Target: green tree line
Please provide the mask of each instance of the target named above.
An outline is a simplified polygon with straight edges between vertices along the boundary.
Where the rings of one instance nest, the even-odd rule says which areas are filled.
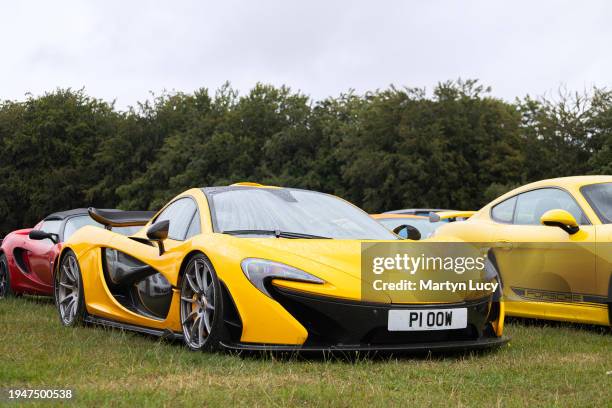
[[[157,209],[169,199],[187,188],[247,181],[311,189],[336,194],[372,212],[409,207],[433,207],[476,209],[514,186],[545,178],[582,174],[612,174],[612,91],[597,88],[581,93],[560,92],[556,98],[523,97],[510,102],[491,96],[491,91],[474,80],[441,82],[429,94],[424,89],[391,87],[359,95],[353,91],[318,101],[292,89],[259,84],[242,96],[228,84],[213,92],[203,88],[191,93],[163,94],[123,111],[109,103],[86,94],[83,90],[60,89],[21,101],[0,102],[0,237],[16,228],[30,226],[50,212],[84,206],[130,209]]]

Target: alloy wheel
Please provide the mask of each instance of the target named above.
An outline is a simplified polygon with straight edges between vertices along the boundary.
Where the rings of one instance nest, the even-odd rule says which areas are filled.
[[[64,257],[57,273],[55,289],[58,308],[62,322],[66,325],[72,325],[76,319],[79,306],[80,284],[80,270],[76,259],[73,254],[69,254]]]
[[[185,273],[182,285],[180,306],[180,314],[185,342],[191,349],[201,349],[205,344],[212,331],[213,322],[215,311],[215,300],[216,296],[215,291],[214,277],[210,266],[206,260],[198,257],[193,259],[188,266]]]

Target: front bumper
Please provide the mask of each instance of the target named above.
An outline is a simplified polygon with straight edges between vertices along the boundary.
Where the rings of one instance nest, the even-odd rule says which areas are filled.
[[[507,342],[509,338],[496,336],[492,323],[499,318],[499,305],[492,300],[492,296],[478,300],[453,304],[417,305],[369,303],[316,296],[275,286],[271,292],[273,296],[308,332],[308,339],[301,345],[260,344],[231,341],[222,343],[226,348],[239,350],[312,351],[407,351],[419,352],[424,351],[478,349],[499,346]],[[401,332],[387,330],[388,320],[388,310],[393,309],[430,309],[467,307],[467,327],[463,329]]]

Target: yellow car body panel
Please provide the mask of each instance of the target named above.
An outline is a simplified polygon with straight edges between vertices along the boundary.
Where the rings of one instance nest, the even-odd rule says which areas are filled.
[[[502,276],[506,313],[511,316],[526,317],[604,325],[610,325],[609,301],[612,271],[612,225],[603,223],[580,190],[584,186],[602,183],[612,183],[612,176],[578,176],[538,181],[515,189],[503,195],[485,206],[464,222],[447,224],[437,230],[435,236],[439,239],[452,237],[471,242],[489,243],[495,250],[495,254]],[[580,225],[577,232],[571,234],[556,226],[499,222],[490,215],[493,207],[521,194],[546,188],[557,189],[570,195],[588,219],[588,224]],[[567,211],[549,211],[546,215],[565,219]],[[515,206],[513,216],[517,216]]]

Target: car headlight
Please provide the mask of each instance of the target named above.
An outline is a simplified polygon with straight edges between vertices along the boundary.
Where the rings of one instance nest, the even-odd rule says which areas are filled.
[[[242,270],[249,281],[263,293],[268,296],[272,297],[266,288],[265,284],[273,279],[278,279],[319,284],[324,284],[323,280],[299,269],[284,264],[263,259],[251,258],[246,258],[241,263]]]

